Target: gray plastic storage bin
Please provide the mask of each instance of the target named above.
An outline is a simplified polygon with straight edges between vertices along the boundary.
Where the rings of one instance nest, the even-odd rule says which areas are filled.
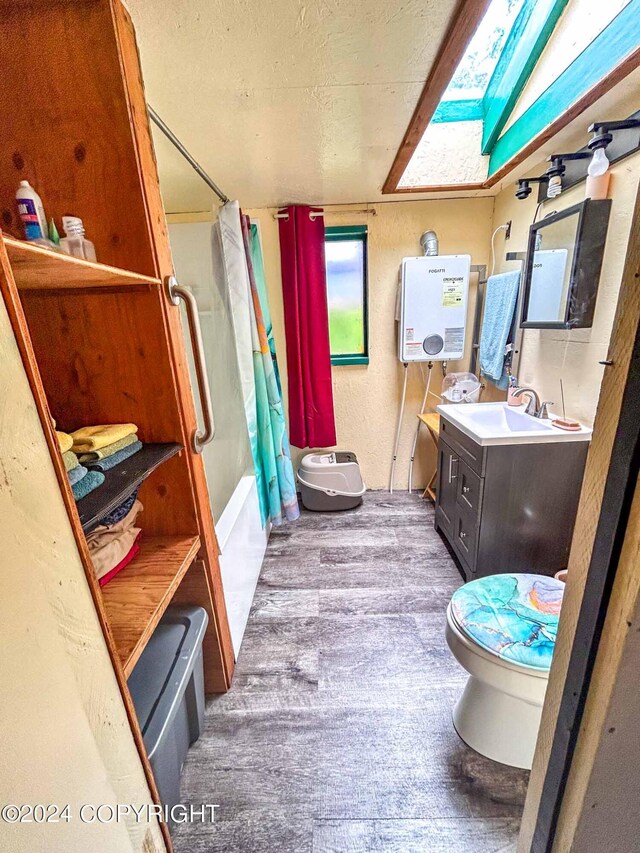
[[[189,748],[199,737],[204,721],[204,688],[202,644],[208,621],[207,613],[202,607],[168,607],[128,680],[129,687],[162,803],[170,808],[180,802],[180,781],[181,771]]]
[[[302,502],[305,508],[314,511],[340,511],[354,508],[362,503],[362,497],[366,490],[355,453],[346,451],[307,453],[300,461],[298,472]]]

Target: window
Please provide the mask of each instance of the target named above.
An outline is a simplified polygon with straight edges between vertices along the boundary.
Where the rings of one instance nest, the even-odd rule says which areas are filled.
[[[325,252],[331,359],[332,364],[368,364],[367,303],[367,226],[344,226],[340,227],[326,227],[325,232]]]

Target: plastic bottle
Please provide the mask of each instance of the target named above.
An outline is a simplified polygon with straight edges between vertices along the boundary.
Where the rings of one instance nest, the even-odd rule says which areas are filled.
[[[82,220],[78,217],[70,216],[63,216],[62,223],[66,236],[60,239],[60,247],[66,252],[72,256],[95,262],[97,260],[95,250],[94,244],[84,237],[85,232]]]
[[[31,241],[47,239],[48,233],[47,222],[41,198],[26,180],[22,180],[16,193],[18,211],[24,227],[26,239]]]

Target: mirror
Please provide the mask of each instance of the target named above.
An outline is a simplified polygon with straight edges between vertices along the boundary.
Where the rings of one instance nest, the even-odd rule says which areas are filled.
[[[611,203],[610,200],[588,200],[558,213],[554,213],[531,226],[525,269],[525,277],[521,328],[565,329],[588,327],[592,326]]]

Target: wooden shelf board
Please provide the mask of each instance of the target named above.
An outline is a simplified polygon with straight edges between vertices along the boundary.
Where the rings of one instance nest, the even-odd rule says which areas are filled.
[[[130,674],[186,572],[198,553],[200,546],[199,536],[169,536],[145,538],[144,533],[140,541],[140,551],[135,559],[102,589],[103,600],[111,633],[126,676]]]
[[[145,444],[142,449],[112,469],[105,472],[105,482],[87,496],[77,501],[77,507],[83,530],[87,534],[99,525],[99,521],[120,505],[145,478],[161,464],[182,450],[182,445],[175,443]]]
[[[86,289],[112,287],[140,287],[157,286],[161,284],[160,280],[117,268],[76,258],[66,254],[55,252],[29,242],[3,236],[3,240],[7,251],[17,285],[20,290],[33,290],[44,291]]]

